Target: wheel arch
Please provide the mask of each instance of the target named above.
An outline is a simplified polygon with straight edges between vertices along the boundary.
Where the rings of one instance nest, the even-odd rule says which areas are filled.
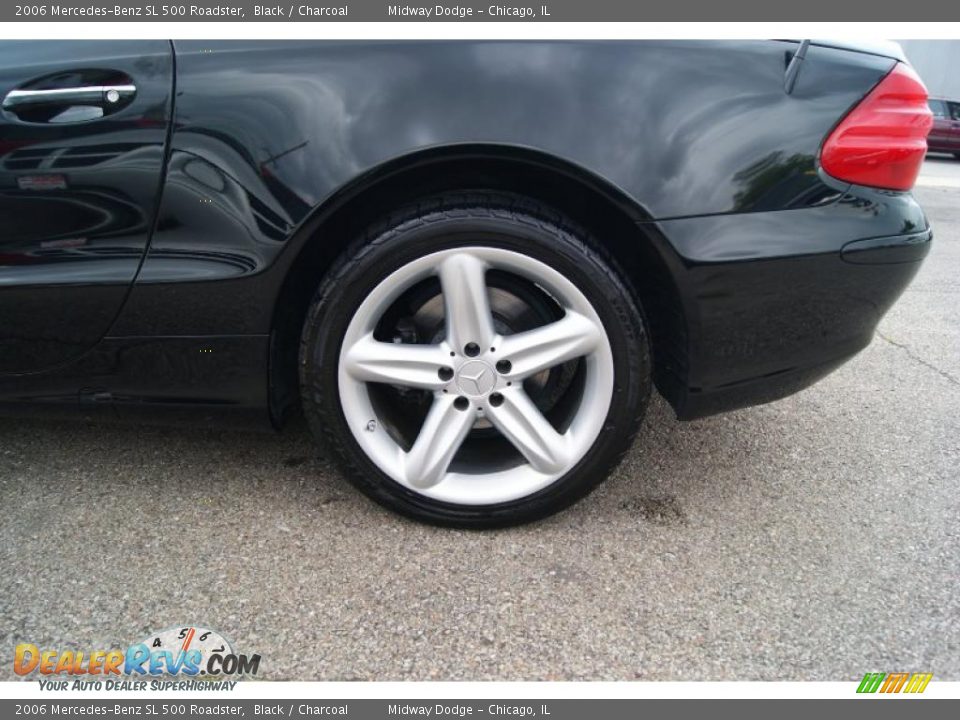
[[[321,203],[294,233],[281,260],[283,279],[276,296],[272,313],[269,370],[269,395],[271,420],[278,426],[298,407],[297,350],[306,311],[318,283],[349,243],[377,218],[413,200],[442,192],[482,189],[520,194],[552,207],[589,231],[612,257],[643,308],[649,326],[654,358],[654,382],[661,393],[676,408],[686,387],[690,308],[679,281],[683,263],[642,206],[621,189],[585,168],[558,157],[529,148],[494,144],[460,144],[419,151],[391,160],[359,175]]]

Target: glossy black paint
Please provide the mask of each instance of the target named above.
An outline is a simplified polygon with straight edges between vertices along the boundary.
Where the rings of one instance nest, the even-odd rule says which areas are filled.
[[[781,83],[791,43],[556,43],[441,42],[431,43],[213,43],[177,42],[178,102],[169,173],[157,232],[139,281],[144,283],[245,277],[270,267],[279,255],[297,247],[296,230],[329,199],[363,175],[430,151],[514,150],[518,156],[561,160],[587,176],[596,176],[629,199],[638,215],[647,219],[805,207],[835,199],[838,190],[823,183],[814,169],[819,142],[841,115],[893,66],[892,59],[815,47],[791,97],[784,94]]]
[[[93,121],[64,123],[26,120],[6,110],[0,116],[0,373],[35,372],[66,363],[93,347],[106,333],[121,308],[141,262],[147,244],[161,185],[165,143],[171,116],[173,62],[170,42],[55,42],[0,42],[0,95],[15,89],[81,86],[121,77],[136,83],[137,95],[131,103],[115,114]]]
[[[910,195],[851,187],[821,174],[816,161],[820,143],[836,123],[897,62],[889,57],[813,44],[791,94],[784,93],[784,72],[795,42],[221,42],[177,41],[175,105],[166,174],[154,232],[128,299],[122,301],[146,241],[153,205],[139,198],[140,223],[118,220],[111,247],[126,254],[118,271],[100,259],[107,280],[83,279],[75,290],[102,308],[122,309],[111,327],[106,311],[84,332],[107,338],[73,365],[32,377],[0,377],[0,397],[110,398],[115,404],[271,408],[275,418],[294,400],[288,372],[304,303],[324,270],[351,234],[396,203],[438,189],[494,186],[532,194],[570,213],[614,245],[619,262],[633,275],[655,328],[658,385],[682,417],[693,417],[779,397],[815,379],[869,342],[876,321],[909,280],[930,241],[925,217]],[[140,53],[158,63],[159,48],[151,44],[92,44],[70,51],[99,66]],[[33,75],[13,61],[16,53],[0,44],[4,78]],[[108,121],[115,129],[132,120],[138,102]],[[48,59],[66,55],[57,43],[36,43]],[[152,127],[150,151],[163,158],[162,133]],[[20,275],[18,292],[34,287]],[[20,316],[4,298],[2,312]]]

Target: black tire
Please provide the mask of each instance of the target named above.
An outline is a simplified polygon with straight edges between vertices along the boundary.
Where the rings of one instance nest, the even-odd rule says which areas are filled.
[[[303,407],[313,433],[339,457],[350,481],[362,492],[385,507],[426,523],[470,528],[486,528],[515,525],[552,515],[581,499],[609,475],[628,450],[645,412],[651,390],[651,356],[645,323],[638,304],[617,268],[600,244],[552,210],[520,197],[498,193],[477,192],[448,194],[406,206],[370,228],[346,249],[320,283],[307,314],[300,348],[300,377]],[[407,489],[383,473],[364,453],[348,428],[340,406],[337,372],[341,344],[354,308],[393,270],[426,254],[466,243],[476,245],[479,234],[481,243],[517,251],[545,262],[574,282],[600,315],[613,352],[615,373],[613,397],[603,431],[580,462],[553,484],[520,500],[492,505],[457,505],[436,501]],[[456,240],[458,234],[468,235],[470,240]]]

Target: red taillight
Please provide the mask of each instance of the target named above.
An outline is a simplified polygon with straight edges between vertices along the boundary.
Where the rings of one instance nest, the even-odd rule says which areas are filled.
[[[934,120],[927,103],[927,90],[917,74],[907,65],[898,62],[893,69],[837,126],[826,139],[821,150],[820,163],[826,172],[837,179],[855,184],[895,190],[908,190],[914,185],[927,149],[926,138]]]

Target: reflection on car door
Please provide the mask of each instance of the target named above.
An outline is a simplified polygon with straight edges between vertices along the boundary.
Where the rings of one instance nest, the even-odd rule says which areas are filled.
[[[3,107],[0,117],[0,373],[16,373],[40,370],[68,362],[85,352],[104,336],[125,300],[147,245],[161,185],[167,130],[171,117],[173,77],[172,51],[169,42],[148,40],[117,42],[0,42],[0,91]]]

